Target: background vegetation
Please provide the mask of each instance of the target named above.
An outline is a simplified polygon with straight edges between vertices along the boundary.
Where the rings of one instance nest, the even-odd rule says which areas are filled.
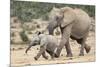
[[[65,4],[51,3],[46,3],[36,2],[32,2],[18,1],[11,0],[11,17],[16,16],[22,21],[24,22],[27,21],[31,21],[34,17],[35,19],[39,18],[43,18],[45,20],[49,19],[48,18],[48,14],[51,10],[53,6],[54,8],[54,6],[58,8],[66,6],[70,6],[70,7],[74,8],[78,7],[76,8],[80,8],[84,10],[92,17],[96,16],[95,15],[95,6],[91,5],[79,5]]]
[[[20,31],[20,36],[23,42],[28,42],[29,40],[26,34],[25,33],[24,29],[21,33]]]

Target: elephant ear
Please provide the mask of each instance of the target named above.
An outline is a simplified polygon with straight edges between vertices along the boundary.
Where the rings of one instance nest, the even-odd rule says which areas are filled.
[[[75,20],[75,16],[74,9],[73,9],[69,7],[63,7],[65,8],[61,8],[61,10],[63,13],[63,19],[61,23],[61,27],[64,27],[70,24]]]

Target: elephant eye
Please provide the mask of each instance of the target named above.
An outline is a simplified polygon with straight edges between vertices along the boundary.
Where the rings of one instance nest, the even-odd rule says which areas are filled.
[[[58,22],[60,22],[62,19],[62,17],[58,17],[57,15],[56,20]]]

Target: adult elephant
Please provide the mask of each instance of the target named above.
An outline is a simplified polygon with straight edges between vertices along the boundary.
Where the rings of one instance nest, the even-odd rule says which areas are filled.
[[[63,47],[64,45],[65,47],[67,52],[67,56],[70,57],[72,57],[73,56],[69,42],[69,38],[76,40],[80,45],[81,43],[80,54],[78,55],[83,56],[84,56],[84,47],[87,53],[90,51],[90,46],[85,43],[89,30],[90,25],[91,21],[89,15],[84,11],[80,9],[76,8],[74,9],[70,7],[64,7],[62,8],[53,8],[50,13],[49,18],[49,24],[47,28],[49,32],[49,34],[53,35],[53,32],[56,27],[60,27],[62,36],[61,39],[61,41],[59,47],[57,49],[57,53],[56,51],[55,57],[59,57],[60,54]]]

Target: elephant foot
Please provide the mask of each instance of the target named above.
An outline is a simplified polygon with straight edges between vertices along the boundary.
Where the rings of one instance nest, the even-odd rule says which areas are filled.
[[[57,58],[60,57],[56,54],[53,56]]]
[[[86,53],[89,53],[91,49],[91,47],[89,46],[87,46],[85,47]]]
[[[54,60],[54,57],[51,57],[52,60]]]
[[[47,56],[43,58],[45,58],[47,61],[48,57],[49,56]]]
[[[67,54],[67,57],[73,57],[73,55],[71,54]]]
[[[80,53],[79,56],[84,56],[84,54],[82,53]]]
[[[38,60],[38,58],[36,57],[33,58],[36,60]]]

